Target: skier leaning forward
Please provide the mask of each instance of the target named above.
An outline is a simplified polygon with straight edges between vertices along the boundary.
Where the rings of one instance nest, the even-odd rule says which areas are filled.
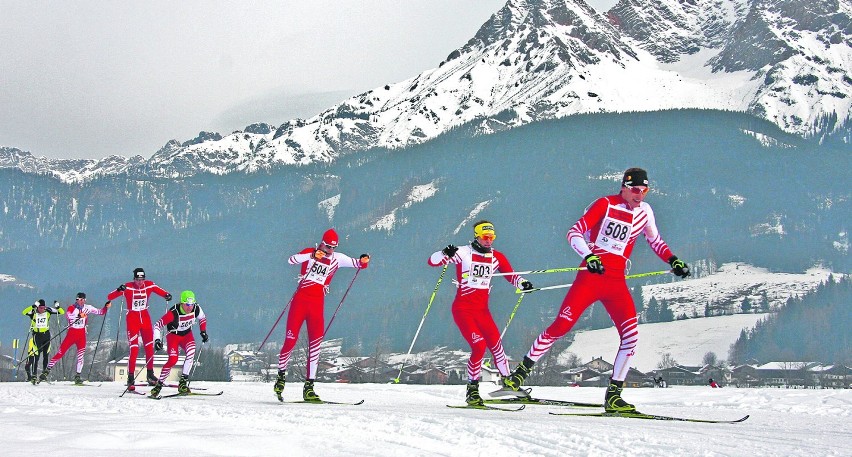
[[[557,340],[567,334],[586,309],[596,301],[600,300],[614,323],[620,338],[620,344],[615,358],[612,377],[605,395],[605,408],[607,412],[633,412],[636,408],[622,399],[621,393],[638,340],[638,323],[634,304],[625,280],[628,261],[638,236],[643,234],[654,253],[671,266],[673,275],[685,278],[691,274],[685,263],[674,256],[659,234],[652,209],[643,199],[650,189],[647,174],[642,168],[631,168],[624,171],[619,194],[602,197],[594,201],[568,232],[567,238],[571,247],[584,259],[575,280],[566,295],[554,322],[540,334],[522,361],[511,375],[503,380],[504,390],[526,395],[519,389],[532,369],[533,364],[549,350]]]
[[[327,293],[333,276],[339,267],[363,269],[367,267],[371,256],[362,253],[357,260],[334,250],[338,247],[338,235],[334,229],[329,229],[323,235],[321,243],[315,248],[306,248],[300,252],[289,257],[288,263],[292,265],[301,264],[301,274],[297,290],[293,297],[287,319],[285,340],[279,354],[277,379],[274,385],[274,390],[279,400],[282,400],[282,393],[285,385],[286,371],[298,338],[302,323],[306,322],[309,342],[306,372],[306,379],[303,390],[304,401],[321,402],[320,397],[313,391],[319,357],[320,345],[324,337],[324,298]]]
[[[83,384],[81,376],[86,348],[86,337],[88,316],[93,315],[105,315],[112,303],[108,300],[103,307],[99,309],[92,306],[86,303],[86,294],[82,292],[77,293],[75,303],[67,308],[66,315],[69,323],[66,335],[62,342],[58,351],[50,360],[46,368],[40,376],[40,381],[47,381],[51,368],[62,358],[66,352],[72,345],[76,346],[76,371],[74,382],[77,386]]]
[[[154,325],[154,349],[158,351],[163,348],[161,336],[164,327],[166,331],[166,342],[168,350],[168,358],[160,373],[159,378],[150,393],[150,397],[158,397],[164,382],[168,377],[172,368],[178,360],[178,349],[183,349],[185,358],[178,386],[178,393],[186,395],[191,393],[188,383],[196,353],[196,344],[192,331],[192,327],[198,320],[202,343],[207,343],[209,339],[206,329],[207,322],[205,313],[197,303],[194,292],[190,290],[186,290],[181,293],[180,302],[171,307]]]
[[[453,318],[462,335],[471,347],[471,355],[468,362],[467,371],[469,381],[466,392],[466,402],[473,406],[484,406],[478,387],[483,357],[487,346],[493,356],[495,364],[501,376],[506,377],[510,374],[499,331],[490,312],[488,305],[492,275],[498,272],[508,273],[514,271],[504,254],[492,248],[492,244],[496,236],[493,224],[486,220],[474,224],[474,241],[469,245],[458,247],[450,245],[432,254],[428,260],[428,264],[433,267],[448,264],[456,264],[456,281],[458,285],[457,293],[452,305]],[[515,274],[503,277],[512,285],[523,290],[533,289],[531,282]]]

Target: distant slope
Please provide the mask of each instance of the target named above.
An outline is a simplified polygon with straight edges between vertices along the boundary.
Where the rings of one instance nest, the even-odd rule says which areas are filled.
[[[719,360],[727,360],[728,350],[740,335],[742,329],[753,327],[756,322],[767,315],[763,314],[738,314],[738,315],[693,319],[662,323],[640,324],[639,329],[639,341],[636,353],[631,360],[630,366],[644,372],[655,370],[664,353],[669,353],[679,363],[686,365],[700,365],[706,352],[714,352]],[[559,357],[564,360],[570,352],[579,356],[582,363],[586,363],[596,357],[612,362],[617,351],[619,342],[616,328],[579,332],[575,334],[573,343]]]

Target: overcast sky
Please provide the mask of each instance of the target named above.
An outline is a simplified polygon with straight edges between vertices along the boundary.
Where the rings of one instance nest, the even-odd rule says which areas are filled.
[[[352,95],[413,76],[440,63],[453,50],[463,45],[507,0],[291,0],[240,2],[189,1],[105,2],[82,0],[70,2],[23,2],[0,0],[0,146],[16,147],[39,156],[62,158],[101,158],[112,154],[149,157],[170,139],[189,140],[203,130],[226,134],[258,121],[277,125],[297,117],[308,117]],[[600,11],[610,8],[617,0],[591,0],[587,2]]]

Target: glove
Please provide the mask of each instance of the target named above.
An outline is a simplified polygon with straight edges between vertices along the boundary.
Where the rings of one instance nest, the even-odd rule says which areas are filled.
[[[319,249],[316,249],[312,255],[315,260],[320,260],[325,257],[325,252]]]
[[[172,296],[170,293],[167,293],[164,298],[165,298],[166,301],[171,301],[173,297]]]
[[[116,288],[116,291],[122,292],[126,290],[126,286],[123,284],[122,284]]]
[[[200,334],[203,343],[207,343],[209,339],[209,337],[206,331],[201,331]]]
[[[109,300],[107,301],[106,302],[104,306],[105,307],[108,309],[111,307],[111,301]]]
[[[590,254],[585,257],[586,265],[587,270],[591,273],[600,274],[604,274],[605,269],[599,256],[594,254]]]
[[[156,339],[154,343],[154,347],[155,351],[159,351],[163,349],[163,344],[161,340],[160,339]]]
[[[534,288],[532,283],[531,282],[527,280],[524,280],[520,282],[521,290],[528,291],[526,290],[531,290]]]
[[[86,313],[80,313],[79,316],[80,319],[83,320],[81,319],[86,319],[87,315]]]
[[[672,272],[673,274],[682,278],[685,278],[691,275],[689,268],[683,261],[679,260],[676,256],[672,256],[669,260],[669,263],[672,268]]]
[[[443,248],[441,252],[448,257],[452,258],[455,255],[458,250],[458,248],[451,244]]]
[[[363,264],[365,264],[369,263],[371,257],[369,256],[371,255],[364,253],[366,254],[361,254],[359,257],[359,262]]]

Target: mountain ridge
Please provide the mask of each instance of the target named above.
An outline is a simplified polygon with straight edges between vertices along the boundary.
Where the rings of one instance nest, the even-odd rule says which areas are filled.
[[[171,140],[150,158],[111,156],[101,160],[44,159],[14,148],[0,148],[0,166],[51,175],[64,182],[84,182],[99,177],[123,174],[145,178],[178,178],[199,174],[254,173],[279,166],[330,163],[351,152],[378,148],[398,149],[425,142],[465,124],[478,123],[470,134],[487,134],[538,121],[585,113],[651,111],[680,108],[718,109],[749,113],[774,123],[787,132],[806,137],[836,134],[849,135],[852,85],[848,72],[852,64],[852,2],[848,0],[817,0],[805,6],[794,0],[717,0],[706,2],[622,0],[603,16],[580,0],[510,0],[481,27],[472,38],[435,67],[411,78],[360,93],[308,119],[292,119],[276,127],[261,122],[224,136],[214,132],[201,132],[196,139],[183,142]]]

